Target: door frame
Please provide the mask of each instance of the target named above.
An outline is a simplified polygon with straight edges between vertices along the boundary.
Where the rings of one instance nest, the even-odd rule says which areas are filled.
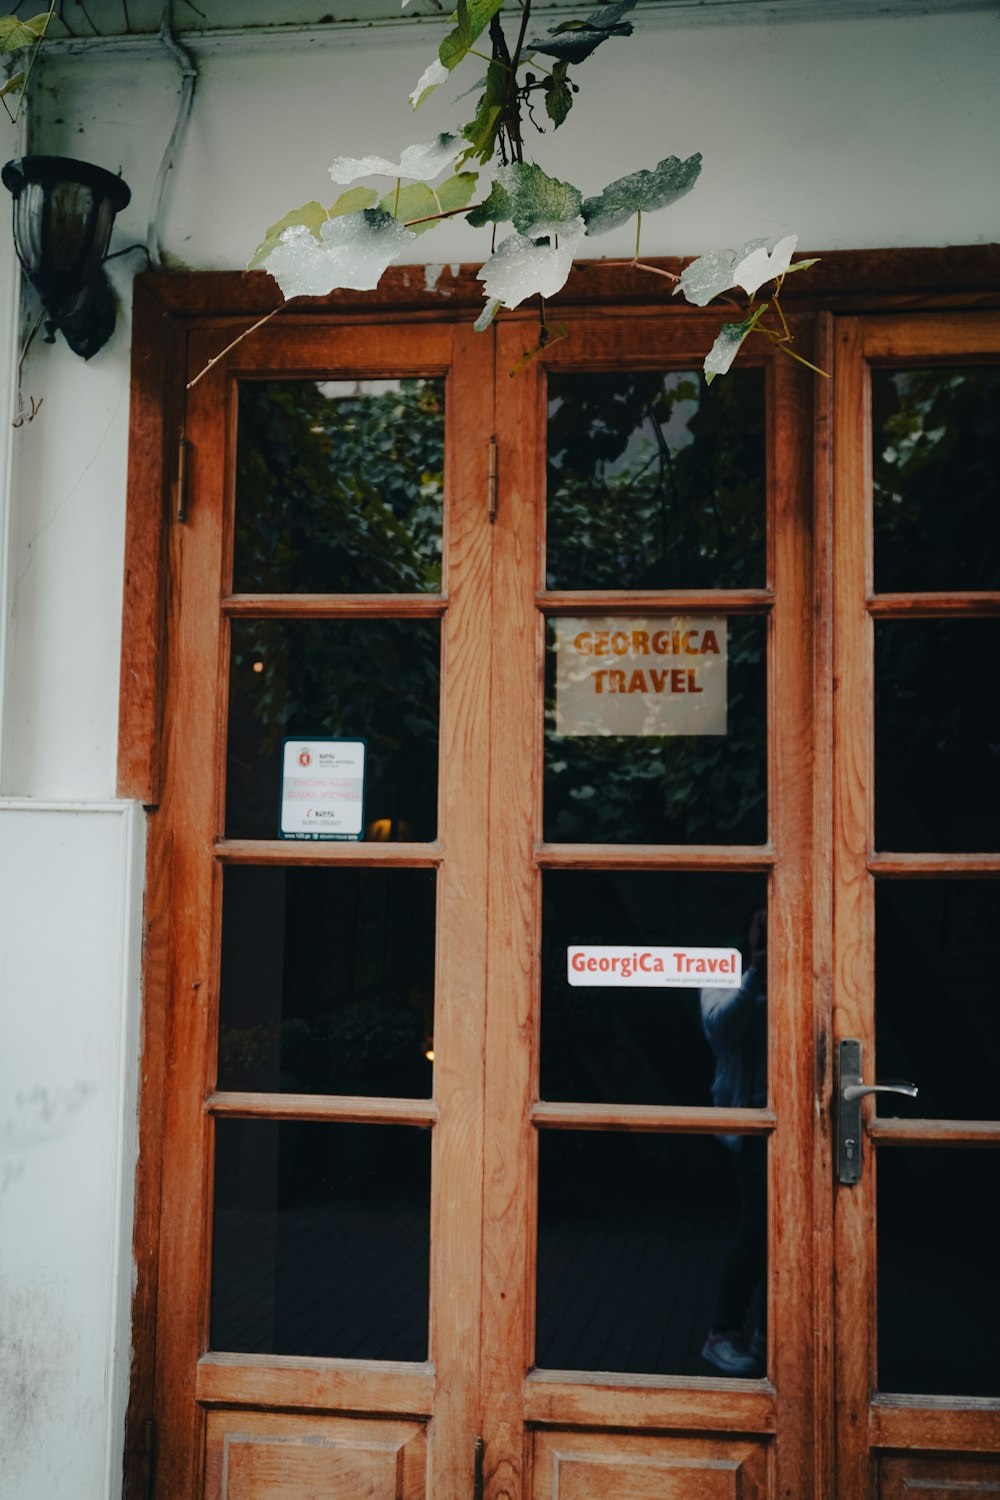
[[[160,749],[167,689],[167,626],[172,519],[184,488],[185,355],[192,336],[203,330],[222,347],[254,319],[280,305],[274,285],[264,273],[186,273],[141,275],[135,286],[119,751],[119,795],[143,802],[155,831],[162,789]],[[151,838],[147,872],[138,1168],[134,1248],[137,1271],[133,1308],[132,1386],[126,1433],[125,1496],[144,1496],[156,1440],[151,1424],[166,1045],[167,942],[165,902],[170,880],[170,850]],[[949,250],[833,253],[806,278],[793,279],[786,290],[786,305],[815,320],[817,361],[828,368],[836,349],[832,314],[888,310],[926,311],[1000,306],[1000,257],[993,246]],[[813,641],[812,680],[816,688],[814,738],[817,769],[813,798],[815,876],[812,1019],[808,1072],[817,1081],[812,1106],[816,1139],[811,1180],[805,1189],[813,1200],[812,1242],[829,1245],[833,1219],[830,1137],[832,977],[830,860],[833,843],[832,780],[822,769],[833,740],[827,685],[832,677],[832,634],[820,610]],[[424,277],[404,267],[389,274],[376,294],[337,293],[280,315],[303,330],[317,323],[469,318],[482,299],[472,266],[454,277],[448,302],[424,289]],[[817,1496],[830,1493],[833,1434],[833,1271],[820,1256],[807,1310],[812,1337],[816,1427],[810,1476]],[[827,597],[832,578],[831,396],[828,383],[815,379],[812,482],[815,492],[814,573],[817,598]],[[568,308],[584,310],[598,306],[657,310],[672,319],[692,319],[697,313],[652,300],[644,278],[598,265],[576,270],[562,298]],[[658,261],[662,268],[678,273],[683,262]],[[540,1406],[528,1418],[546,1420]]]

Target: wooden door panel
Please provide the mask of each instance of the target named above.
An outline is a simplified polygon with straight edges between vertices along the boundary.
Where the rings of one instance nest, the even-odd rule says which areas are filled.
[[[969,1500],[974,1495],[1000,1495],[1000,1461],[993,1459],[963,1458],[954,1456],[919,1458],[908,1455],[882,1458],[878,1466],[878,1500]]]
[[[207,1418],[205,1500],[301,1500],[305,1497],[335,1495],[338,1500],[422,1500],[426,1493],[426,1430],[422,1424],[385,1421],[346,1421],[335,1418],[247,1412],[212,1411]]]
[[[661,1500],[761,1500],[766,1492],[767,1452],[763,1443],[749,1441],[627,1436],[594,1433],[548,1432],[537,1434],[534,1447],[533,1500]]]

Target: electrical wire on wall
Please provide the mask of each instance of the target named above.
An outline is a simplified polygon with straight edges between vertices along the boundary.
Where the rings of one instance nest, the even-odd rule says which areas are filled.
[[[160,239],[160,228],[167,177],[173,166],[190,116],[195,89],[199,74],[195,60],[178,41],[173,30],[172,0],[165,0],[159,33],[161,42],[177,63],[182,77],[181,95],[174,127],[159,168],[152,196],[147,233],[147,247],[151,268],[159,272],[163,267]]]

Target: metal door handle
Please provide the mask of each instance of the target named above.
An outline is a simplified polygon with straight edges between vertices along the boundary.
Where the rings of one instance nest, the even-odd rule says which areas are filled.
[[[835,1104],[837,1119],[837,1164],[838,1180],[847,1186],[860,1181],[862,1169],[862,1132],[861,1101],[870,1094],[899,1094],[915,1098],[918,1092],[917,1086],[911,1083],[862,1084],[862,1045],[857,1039],[842,1039],[839,1044]]]
[[[915,1098],[918,1094],[918,1087],[912,1083],[897,1083],[872,1085],[850,1084],[842,1088],[841,1098],[846,1102],[852,1102],[869,1095],[888,1094],[899,1094]]]

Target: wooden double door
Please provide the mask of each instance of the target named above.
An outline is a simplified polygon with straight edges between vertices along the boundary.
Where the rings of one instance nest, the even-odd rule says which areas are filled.
[[[169,496],[159,768],[151,826],[137,1370],[132,1432],[149,1431],[146,1472],[155,1495],[233,1500],[698,1500],[1000,1491],[995,1205],[1000,1201],[996,1079],[1000,893],[996,640],[1000,608],[994,459],[1000,330],[990,317],[801,318],[800,346],[835,372],[834,390],[769,345],[709,389],[697,373],[713,333],[709,319],[606,307],[568,316],[569,337],[509,376],[535,334],[519,319],[477,336],[465,320],[353,312],[280,318],[203,371],[230,335],[217,319],[175,314],[173,379],[186,463]],[[844,1079],[869,1082],[911,1073],[922,1093],[837,1106]],[[148,385],[135,403],[133,473],[148,469]],[[142,729],[125,683],[125,754]]]

